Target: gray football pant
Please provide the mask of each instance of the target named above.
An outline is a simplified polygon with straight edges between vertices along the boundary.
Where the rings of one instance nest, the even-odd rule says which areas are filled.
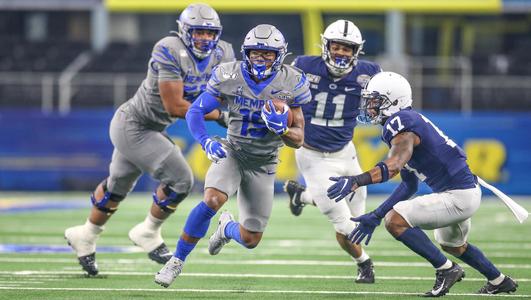
[[[189,193],[193,184],[193,176],[192,171],[178,147],[171,142],[167,137],[160,132],[146,128],[137,122],[134,117],[125,111],[122,106],[117,111],[112,119],[109,132],[114,148],[107,181],[108,190],[115,194],[126,196],[133,188],[142,173],[147,172],[153,178],[170,187],[178,194]]]
[[[207,173],[205,181],[205,188],[214,188],[225,193],[229,198],[237,192],[237,199],[239,214],[239,221],[242,226],[249,231],[256,232],[264,232],[271,214],[274,194],[274,183],[277,166],[277,158],[273,157],[269,160],[260,159],[261,161],[254,160],[249,157],[241,157],[241,152],[237,153],[228,147],[227,152],[227,158],[221,160],[218,164],[212,163]]]

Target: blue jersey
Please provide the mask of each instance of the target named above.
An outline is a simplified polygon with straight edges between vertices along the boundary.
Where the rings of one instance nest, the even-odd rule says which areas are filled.
[[[406,169],[414,173],[420,180],[425,182],[434,192],[442,192],[448,190],[473,188],[476,183],[475,177],[471,172],[466,162],[466,156],[462,149],[454,142],[450,139],[427,118],[421,114],[411,109],[405,109],[396,113],[389,117],[383,126],[382,134],[382,138],[389,147],[391,146],[391,140],[398,134],[402,132],[414,132],[420,139],[420,144],[414,147],[412,156],[405,166]]]
[[[298,56],[293,64],[306,73],[307,78],[310,83],[310,89],[312,96],[312,100],[301,107],[305,118],[305,144],[324,152],[335,152],[340,150],[352,140],[354,127],[356,126],[356,117],[359,113],[360,94],[367,81],[375,74],[381,71],[380,66],[375,63],[363,60],[359,60],[353,71],[346,76],[338,80],[331,77],[324,62],[320,56]]]

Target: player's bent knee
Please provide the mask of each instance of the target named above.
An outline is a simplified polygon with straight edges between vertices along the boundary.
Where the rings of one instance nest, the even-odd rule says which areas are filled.
[[[102,212],[108,215],[112,215],[116,211],[119,204],[126,196],[119,195],[108,191],[107,186],[107,180],[105,180],[101,183],[100,183],[90,198],[93,206]]]
[[[174,212],[179,204],[187,197],[188,193],[178,193],[173,190],[170,186],[166,185],[161,185],[153,194],[153,200],[156,205],[163,211],[170,214]]]
[[[467,243],[464,244],[464,245],[456,247],[442,244],[440,244],[442,249],[446,252],[454,256],[458,257],[462,255],[466,250],[467,246]]]
[[[388,232],[395,238],[401,235],[406,229],[410,227],[407,223],[402,216],[392,209],[390,212],[386,214],[385,219],[385,227]]]
[[[336,232],[337,233],[342,235],[347,236],[353,231],[355,227],[355,223],[349,220],[342,220],[344,221],[334,222],[333,220],[333,225]]]
[[[228,198],[226,194],[214,188],[207,188],[205,191],[205,198],[204,200],[208,207],[209,207],[217,211],[221,208]]]

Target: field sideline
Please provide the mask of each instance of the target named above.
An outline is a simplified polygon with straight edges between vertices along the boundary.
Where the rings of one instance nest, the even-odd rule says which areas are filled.
[[[431,266],[389,235],[382,226],[377,229],[367,250],[376,264],[377,283],[373,285],[361,285],[352,283],[357,268],[354,263],[338,246],[331,226],[315,207],[306,207],[300,217],[294,217],[288,212],[286,195],[279,195],[274,204],[273,214],[263,240],[256,249],[247,250],[232,241],[217,256],[213,257],[207,254],[207,239],[202,239],[187,261],[182,274],[169,289],[164,289],[153,282],[154,274],[162,267],[153,262],[127,239],[127,231],[144,218],[151,203],[149,194],[135,193],[124,201],[99,240],[97,257],[101,274],[94,278],[85,278],[74,255],[66,245],[62,235],[65,228],[82,223],[87,218],[89,203],[87,193],[1,193],[0,200],[0,299],[232,299],[416,299],[417,295],[430,289],[434,279],[434,272]],[[531,221],[519,225],[500,201],[485,196],[481,207],[474,217],[470,241],[480,247],[503,271],[518,281],[519,289],[516,294],[495,296],[495,298],[531,299]],[[486,282],[480,274],[462,263],[467,277],[451,289],[448,299],[485,299],[474,293]],[[169,247],[173,250],[187,214],[200,198],[198,194],[182,203],[176,214],[164,225],[163,235]],[[517,201],[531,211],[531,198],[515,197]],[[383,198],[369,196],[368,209],[374,208]],[[224,207],[237,214],[235,198]],[[216,216],[207,236],[215,229],[217,222]]]

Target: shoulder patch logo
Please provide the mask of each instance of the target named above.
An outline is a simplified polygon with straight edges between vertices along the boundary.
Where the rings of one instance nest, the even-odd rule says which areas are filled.
[[[188,54],[186,50],[184,49],[180,49],[179,54],[179,56],[184,57],[188,57]]]
[[[237,73],[230,73],[223,70],[221,70],[222,74],[222,77],[225,79],[235,79],[239,76],[238,75]]]
[[[314,74],[306,73],[306,76],[309,82],[312,83],[318,84],[321,79],[321,76],[316,75]]]
[[[294,97],[292,92],[285,90],[271,90],[271,92],[270,92],[273,98],[276,98],[284,101],[288,103],[288,104],[292,101]]]
[[[357,76],[356,80],[359,85],[363,88],[364,88],[369,80],[370,80],[371,76],[367,74],[361,74]]]

